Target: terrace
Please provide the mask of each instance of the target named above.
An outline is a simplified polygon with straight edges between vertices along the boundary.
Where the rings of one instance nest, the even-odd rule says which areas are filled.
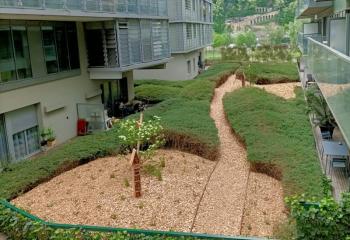
[[[109,0],[100,0],[96,1],[88,0],[32,0],[25,1],[21,0],[15,0],[11,1],[5,0],[0,0],[0,13],[5,15],[3,16],[7,18],[12,14],[21,15],[32,15],[55,16],[61,16],[82,17],[85,19],[90,17],[95,18],[99,18],[128,17],[132,16],[140,18],[152,17],[167,18],[168,14],[167,7],[167,0],[154,0],[150,1],[144,0],[125,0],[121,1]]]
[[[312,75],[323,95],[337,123],[338,127],[336,128],[333,140],[340,142],[345,142],[347,146],[350,146],[350,125],[349,127],[350,117],[349,112],[350,90],[349,65],[350,61],[350,57],[343,54],[321,43],[316,39],[309,37],[306,40],[308,47],[307,68],[306,73]],[[324,157],[320,157],[321,159],[322,166],[329,176],[332,180],[334,189],[334,194],[337,199],[340,199],[341,193],[349,190],[349,177],[344,171],[332,168],[327,172],[327,159]],[[317,146],[321,152],[322,146],[322,139],[321,134],[318,128],[313,129],[318,143]]]

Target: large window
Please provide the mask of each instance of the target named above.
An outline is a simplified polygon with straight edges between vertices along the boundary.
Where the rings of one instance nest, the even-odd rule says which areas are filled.
[[[0,115],[0,163],[2,162],[6,162],[8,159],[8,152],[6,136],[5,126],[4,115]]]
[[[192,24],[187,23],[186,26],[186,35],[187,39],[192,39]]]
[[[23,79],[32,77],[32,74],[29,50],[27,35],[27,30],[25,26],[18,26],[0,25],[0,83],[7,82],[12,80]]]
[[[78,48],[76,28],[74,23],[54,23],[48,24],[41,27],[42,31],[43,44],[45,60],[47,72],[48,74],[77,69],[80,67],[79,60],[79,53]]]

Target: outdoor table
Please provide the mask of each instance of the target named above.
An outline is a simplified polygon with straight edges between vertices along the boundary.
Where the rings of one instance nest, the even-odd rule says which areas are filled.
[[[349,155],[349,150],[344,142],[323,140],[322,143],[323,147],[321,155],[323,159],[324,155],[326,156],[326,163],[325,174],[327,171],[327,169],[329,157],[344,157],[348,159]]]

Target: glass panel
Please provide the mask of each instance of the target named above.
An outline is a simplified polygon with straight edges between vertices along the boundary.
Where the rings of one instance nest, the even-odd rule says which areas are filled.
[[[56,49],[54,32],[52,26],[44,26],[46,27],[42,27],[43,45],[45,58],[46,63],[47,73],[56,73],[58,70],[58,65]]]
[[[91,132],[103,130],[105,129],[105,116],[104,105],[102,104],[77,104],[78,112],[78,118],[86,120],[88,124],[88,131]]]
[[[129,0],[128,3],[128,13],[135,13],[135,15],[138,11],[137,0]]]
[[[350,58],[314,40],[309,39],[308,46],[308,56],[307,60],[308,66],[316,80],[338,124],[349,146],[350,146],[350,72]]]
[[[13,27],[12,28],[13,37],[13,41],[15,52],[15,61],[18,74],[18,79],[21,79],[28,78],[32,77],[31,65],[30,58],[28,41],[26,28],[21,26],[19,27],[15,26]]]
[[[4,122],[4,118],[3,115],[0,115],[0,163],[1,161],[3,162],[8,160],[8,151],[6,138],[6,134]]]
[[[45,6],[46,8],[59,9],[63,9],[64,6],[63,1],[57,0],[45,0]]]
[[[21,132],[20,132],[13,135],[13,140],[15,156],[15,159],[20,159],[24,158],[27,154],[27,151],[25,137],[25,131]]]
[[[107,12],[115,12],[115,9],[114,0],[101,0],[102,6],[102,11]]]
[[[69,52],[70,64],[71,69],[78,69],[80,68],[79,51],[78,43],[77,34],[75,23],[73,23],[67,25],[67,36],[69,48]]]
[[[11,32],[9,27],[6,27],[0,26],[0,83],[7,82],[11,80],[15,80],[16,78],[15,64],[13,54],[13,49],[11,36]]]
[[[69,70],[69,57],[66,32],[65,25],[66,24],[57,24],[55,27],[56,46],[58,58],[59,65],[59,69],[60,71],[64,71]]]
[[[26,138],[28,149],[28,155],[32,154],[40,150],[39,139],[38,128],[37,126],[30,129],[26,130]]]
[[[150,0],[140,0],[140,14],[143,15],[148,15],[150,11]]]
[[[126,0],[117,0],[117,12],[122,12],[122,13],[127,11],[127,4]]]

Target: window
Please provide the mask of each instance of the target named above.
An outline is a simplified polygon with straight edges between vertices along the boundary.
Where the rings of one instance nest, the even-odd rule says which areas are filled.
[[[9,148],[12,158],[16,160],[20,160],[32,155],[40,150],[40,144],[38,123],[37,116],[37,109],[35,105],[32,105],[27,107],[16,110],[11,112],[5,113],[6,127]]]
[[[196,70],[196,61],[194,57],[193,59],[193,72],[197,71]]]
[[[0,162],[3,162],[8,160],[8,151],[7,144],[6,133],[5,128],[4,115],[0,115]]]
[[[185,9],[187,10],[191,10],[191,0],[185,0]]]
[[[27,35],[27,30],[25,26],[0,26],[0,83],[19,79],[23,79],[32,77],[32,73],[28,42]]]
[[[189,75],[191,72],[191,62],[189,59],[187,62],[187,68]]]
[[[76,28],[74,23],[56,23],[54,24],[46,25],[41,27],[42,33],[44,54],[46,65],[47,72],[48,74],[80,68],[79,59],[79,52],[78,48]]]
[[[196,0],[192,0],[192,8],[194,12],[196,9]]]
[[[197,36],[197,28],[195,24],[193,24],[193,37],[196,38]]]
[[[192,39],[192,24],[187,23],[186,26],[186,35],[187,39]]]

